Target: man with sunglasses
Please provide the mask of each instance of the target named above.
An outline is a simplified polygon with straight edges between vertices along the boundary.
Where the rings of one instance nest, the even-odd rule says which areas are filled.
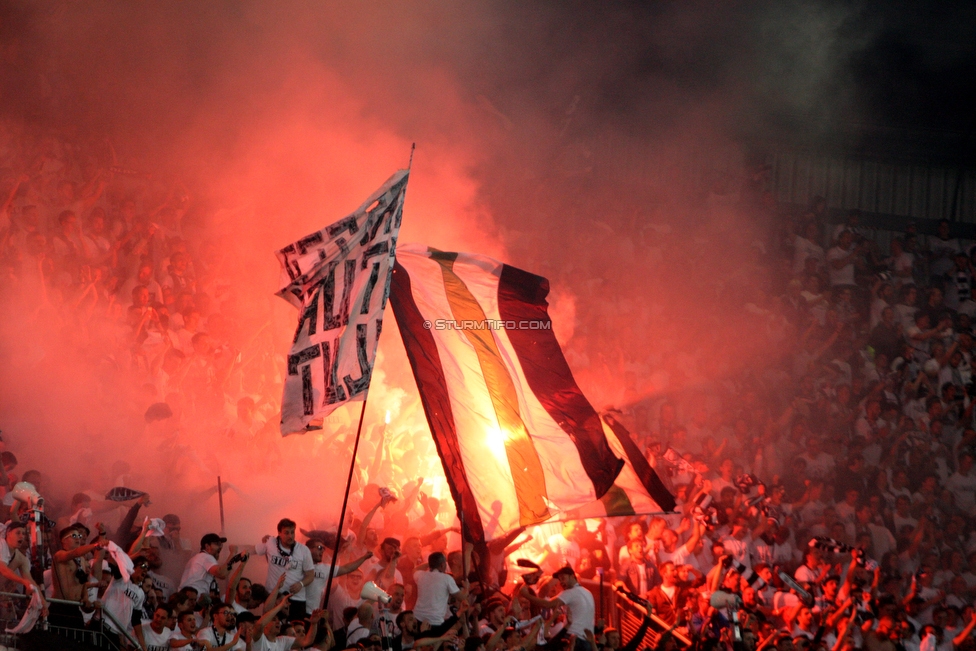
[[[113,569],[113,580],[101,598],[103,611],[111,615],[103,620],[106,635],[112,634],[120,641],[126,634],[135,636],[144,649],[146,644],[142,636],[142,610],[146,596],[141,586],[149,570],[148,560],[142,554],[132,558],[133,568],[127,581],[117,569]]]
[[[108,538],[102,532],[96,542],[88,545],[83,544],[86,537],[84,525],[75,524],[61,530],[59,537],[62,549],[53,554],[52,578],[53,596],[58,599],[81,603],[86,594],[85,590],[91,570],[87,555],[104,549],[108,544]],[[84,622],[80,608],[64,604],[52,604],[50,621],[53,625],[83,628]],[[101,554],[97,554],[96,561],[101,562]]]
[[[247,647],[245,641],[241,639],[241,633],[236,626],[236,613],[232,607],[222,602],[218,601],[211,606],[211,625],[203,628],[198,631],[196,638],[208,643],[210,651],[234,651],[243,650]]]
[[[316,609],[324,606],[321,602],[329,575],[331,560],[331,550],[321,539],[311,538],[306,542],[313,561],[314,578],[305,589],[306,603],[306,614],[310,615]],[[335,577],[346,575],[357,569],[374,555],[368,550],[358,559],[336,567]],[[330,552],[329,557],[325,555],[326,550]]]

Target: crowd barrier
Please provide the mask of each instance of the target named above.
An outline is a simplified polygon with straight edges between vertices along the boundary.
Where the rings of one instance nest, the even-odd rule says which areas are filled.
[[[0,592],[0,625],[4,631],[0,636],[0,644],[7,649],[14,649],[18,651],[30,651],[42,649],[46,651],[66,651],[95,649],[117,651],[122,649],[116,641],[116,636],[111,632],[106,635],[103,622],[98,622],[90,628],[76,628],[51,625],[45,621],[39,621],[31,632],[21,635],[6,633],[7,629],[14,627],[20,620],[27,597],[19,593]],[[125,631],[126,627],[122,626],[109,611],[101,609],[102,617],[109,619],[118,630]],[[128,639],[129,643],[137,649],[141,648],[137,640],[128,633],[123,633],[122,637]],[[49,604],[58,604],[76,605],[76,602],[51,598],[47,600]]]

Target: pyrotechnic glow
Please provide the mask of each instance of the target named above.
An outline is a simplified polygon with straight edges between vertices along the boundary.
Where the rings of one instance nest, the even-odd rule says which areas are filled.
[[[486,429],[485,436],[485,441],[489,450],[495,458],[506,465],[508,461],[505,444],[510,438],[510,433],[496,426],[493,426]]]

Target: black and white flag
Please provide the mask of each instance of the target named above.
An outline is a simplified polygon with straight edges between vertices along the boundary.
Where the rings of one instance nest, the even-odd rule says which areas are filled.
[[[388,294],[409,171],[401,169],[350,215],[279,250],[277,256],[282,266],[280,296],[299,308],[299,319],[288,361],[283,393],[281,431],[283,435],[305,431],[337,408],[350,401],[363,400],[368,389]]]

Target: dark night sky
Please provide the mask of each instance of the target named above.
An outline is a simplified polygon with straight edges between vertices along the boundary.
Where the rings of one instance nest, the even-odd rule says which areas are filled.
[[[369,23],[387,40],[382,51],[364,46],[361,55],[378,82],[405,83],[419,65],[441,68],[468,94],[488,96],[503,113],[519,113],[525,105],[551,111],[556,122],[577,95],[581,109],[574,125],[578,130],[609,121],[635,133],[666,126],[695,103],[714,102],[722,106],[719,121],[733,131],[790,137],[800,124],[830,138],[837,124],[860,124],[973,132],[976,121],[976,3],[964,1],[921,3],[904,1],[808,2],[790,0],[744,3],[698,2],[476,2],[461,7],[451,3],[280,3],[260,21],[248,20],[248,8],[258,3],[28,3],[0,1],[0,75],[7,111],[20,112],[50,85],[69,90],[67,102],[86,109],[58,115],[63,122],[97,115],[110,122],[130,119],[162,103],[169,110],[152,120],[138,119],[139,129],[177,129],[215,88],[230,65],[246,69],[291,38],[320,52],[324,61],[353,77],[365,66],[343,35],[344,25]],[[246,103],[247,89],[237,89]]]

